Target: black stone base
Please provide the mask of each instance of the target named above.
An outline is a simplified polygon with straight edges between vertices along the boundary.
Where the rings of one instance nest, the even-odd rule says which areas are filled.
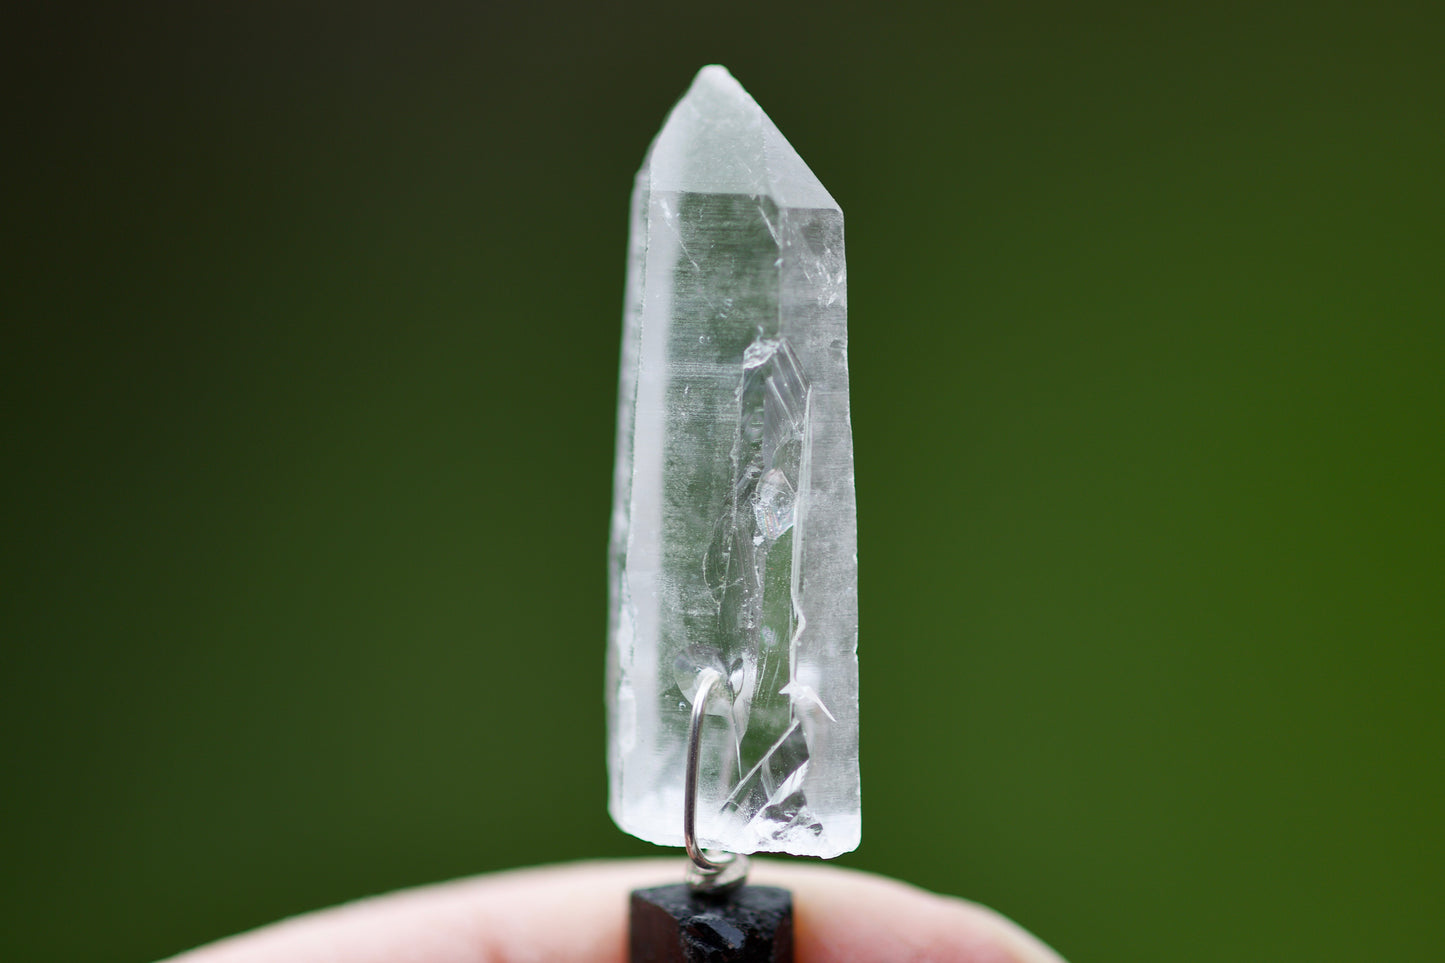
[[[775,887],[745,886],[720,897],[695,894],[684,884],[633,891],[631,895],[630,948],[632,963],[793,963],[793,917],[790,891]]]

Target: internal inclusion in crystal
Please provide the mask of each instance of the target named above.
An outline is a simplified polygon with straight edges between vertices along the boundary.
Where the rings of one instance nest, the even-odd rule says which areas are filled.
[[[802,602],[804,531],[812,487],[814,389],[798,349],[780,330],[780,225],[794,232],[796,246],[832,237],[832,212],[783,211],[767,196],[674,193],[653,197],[650,205],[676,252],[670,263],[668,367],[660,406],[667,449],[662,462],[661,578],[657,584],[659,645],[674,686],[661,686],[657,715],[685,721],[702,670],[712,667],[722,679],[706,717],[699,826],[704,838],[729,838],[734,848],[816,853],[838,850],[807,794],[814,744],[838,721],[818,693],[817,641],[808,666],[798,652],[810,616]],[[838,341],[828,341],[831,363]],[[624,610],[632,594],[622,587]]]
[[[824,826],[810,811],[802,787],[808,771],[809,744],[794,705],[816,695],[794,678],[794,648],[807,619],[797,602],[798,551],[795,524],[808,489],[810,385],[793,344],[778,333],[778,226],[784,215],[766,196],[680,194],[655,199],[665,224],[674,227],[678,253],[674,265],[672,358],[690,358],[668,386],[668,436],[698,442],[682,459],[665,469],[669,516],[677,521],[664,537],[665,569],[701,566],[701,581],[683,578],[666,590],[683,615],[664,636],[664,646],[674,652],[675,699],[692,702],[701,670],[713,667],[724,680],[709,722],[724,730],[703,741],[711,753],[703,769],[722,791],[701,796],[724,819],[746,825],[745,835],[783,847],[800,845],[799,835],[821,836]],[[729,297],[716,299],[698,280],[715,282],[718,270],[727,271]],[[712,510],[711,524],[698,515]],[[698,409],[718,406],[704,417]]]
[[[733,839],[733,848],[817,852],[837,849],[806,793],[814,742],[836,719],[815,688],[818,667],[801,664],[798,647],[809,621],[801,593],[803,537],[798,524],[807,515],[811,484],[814,390],[794,342],[780,332],[780,225],[795,231],[794,245],[832,236],[830,212],[783,211],[767,196],[675,193],[652,197],[651,207],[674,246],[669,296],[668,375],[663,392],[663,428],[669,447],[662,464],[661,569],[670,575],[658,583],[661,652],[676,687],[662,687],[657,713],[684,721],[702,669],[713,668],[722,677],[706,721],[699,827],[704,837]]]
[[[756,827],[777,839],[800,832],[820,834],[823,826],[809,814],[801,787],[808,761],[807,745],[789,699],[781,699],[791,684],[792,647],[806,616],[797,607],[794,590],[796,563],[792,533],[808,440],[809,386],[793,348],[785,338],[759,338],[744,350],[738,396],[737,429],[732,448],[732,488],[704,561],[705,578],[717,607],[717,650],[691,645],[680,657],[691,679],[702,666],[700,656],[720,669],[728,684],[728,725],[733,758],[723,771],[734,770],[734,787],[722,806],[728,812],[759,816],[763,822]]]

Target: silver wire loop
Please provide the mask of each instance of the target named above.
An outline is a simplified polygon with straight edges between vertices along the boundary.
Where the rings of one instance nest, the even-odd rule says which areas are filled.
[[[697,842],[695,829],[700,761],[702,727],[713,691],[723,677],[714,669],[708,668],[700,673],[691,713],[685,776],[683,825],[684,845],[692,863],[687,874],[687,884],[693,891],[713,894],[729,891],[745,882],[748,870],[748,859],[738,854],[707,852]]]

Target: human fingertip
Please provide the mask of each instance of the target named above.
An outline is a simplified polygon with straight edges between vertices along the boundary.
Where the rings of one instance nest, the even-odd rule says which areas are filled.
[[[943,963],[1064,963],[1060,955],[999,913],[978,904],[950,896],[939,895],[893,879],[829,866],[769,866],[759,873],[759,881],[787,885],[794,890],[796,929],[796,959],[801,963],[857,963],[879,960]]]

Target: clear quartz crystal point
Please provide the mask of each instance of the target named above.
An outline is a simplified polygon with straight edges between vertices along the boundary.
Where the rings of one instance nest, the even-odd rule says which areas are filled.
[[[611,546],[611,603],[608,688],[610,812],[621,829],[657,844],[682,846],[683,782],[691,706],[700,673],[711,667],[721,675],[704,720],[697,828],[703,846],[742,853],[772,850],[828,858],[857,848],[860,832],[857,708],[856,520],[847,369],[846,280],[841,209],[766,115],[723,66],[702,69],[657,136],[636,179],[633,197]]]

